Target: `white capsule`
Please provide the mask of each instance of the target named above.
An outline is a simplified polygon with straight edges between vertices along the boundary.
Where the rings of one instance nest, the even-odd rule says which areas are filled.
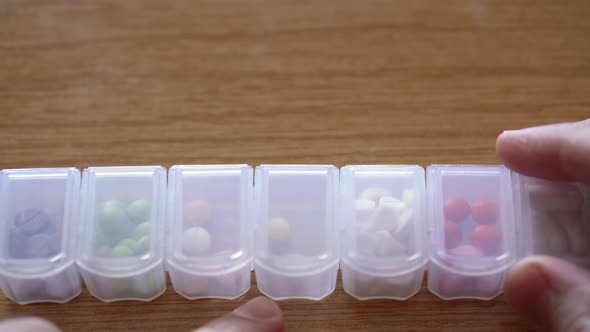
[[[363,223],[369,220],[375,209],[376,205],[374,201],[366,199],[359,199],[354,201],[354,205],[355,213],[357,222]]]
[[[211,242],[211,236],[207,230],[201,227],[191,227],[184,231],[182,238],[182,247],[185,254],[190,255],[201,255],[206,254],[210,250]]]
[[[406,207],[406,204],[400,200],[391,196],[384,196],[379,199],[379,206],[386,206],[390,207],[394,209],[399,213],[401,214]]]
[[[399,214],[398,209],[388,205],[379,205],[376,210],[371,221],[371,227],[375,230],[385,230],[389,231],[393,230],[396,226],[398,222],[399,218]]]
[[[401,214],[398,220],[398,222],[392,230],[392,234],[400,241],[405,241],[409,235],[412,225],[414,215],[414,211],[410,208],[406,208]]]
[[[359,198],[361,199],[365,199],[374,201],[375,203],[379,202],[379,199],[384,196],[391,196],[392,194],[390,190],[384,188],[376,187],[372,187],[365,190],[360,194]]]
[[[415,196],[415,191],[412,189],[407,189],[403,191],[402,196],[402,201],[408,206],[412,206],[413,202],[414,204]]]
[[[376,252],[377,256],[386,256],[399,255],[405,253],[406,250],[404,246],[398,241],[387,231],[382,230],[376,232],[375,235],[377,245]]]

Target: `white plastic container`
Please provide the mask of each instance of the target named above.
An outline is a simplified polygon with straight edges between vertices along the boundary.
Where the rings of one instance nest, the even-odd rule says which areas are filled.
[[[507,270],[517,259],[514,218],[513,195],[509,170],[502,166],[450,165],[432,165],[427,168],[428,211],[430,247],[430,263],[428,273],[428,286],[431,292],[444,299],[471,298],[486,300],[493,298],[502,292],[504,277]]]
[[[162,294],[166,287],[164,263],[164,244],[166,189],[166,169],[159,166],[145,166],[141,167],[92,167],[83,171],[81,207],[77,261],[84,280],[90,292],[99,299],[106,302],[122,300],[135,300],[150,301]]]
[[[421,166],[382,165],[376,166],[367,165],[363,166],[346,166],[341,169],[341,225],[343,229],[341,244],[341,263],[343,286],[345,291],[354,297],[362,300],[380,298],[404,300],[417,293],[420,289],[428,257],[425,237],[425,177],[424,170]]]
[[[21,169],[3,170],[0,175],[0,277],[2,289],[8,298],[17,303],[24,304],[39,302],[48,302],[65,303],[81,293],[81,281],[75,263],[74,253],[75,249],[75,227],[78,205],[80,182],[80,172],[74,168],[53,168],[51,169]]]
[[[553,256],[561,258],[583,267],[590,267],[590,186],[579,183],[574,183],[550,181],[529,177],[513,172],[512,176],[518,233],[519,253],[521,257],[540,254]]]
[[[235,299],[248,291],[251,283],[252,252],[251,247],[251,215],[253,188],[253,169],[247,165],[195,165],[191,166],[175,166],[170,169],[169,177],[168,200],[167,266],[174,289],[188,299],[211,298]]]
[[[338,168],[330,165],[264,165],[256,167],[255,184],[255,268],[258,287],[261,292],[274,299],[300,298],[318,300],[334,291],[339,263],[338,230],[337,222]]]

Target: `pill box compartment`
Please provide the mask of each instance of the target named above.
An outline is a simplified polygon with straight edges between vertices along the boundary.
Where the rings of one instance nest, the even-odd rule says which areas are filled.
[[[246,165],[194,165],[192,166],[175,166],[170,169],[168,195],[168,214],[167,265],[173,287],[180,294],[189,299],[208,298],[236,299],[250,289],[252,257],[251,242],[252,229],[251,224],[251,213],[253,194],[253,169]]]
[[[330,165],[263,165],[256,168],[255,183],[255,268],[258,287],[261,292],[274,299],[301,298],[318,300],[328,295],[335,289],[339,258],[336,210],[338,187],[338,168]]]
[[[75,239],[75,224],[78,205],[80,182],[80,172],[74,168],[59,168],[55,169],[21,169],[5,170],[0,173],[0,239],[0,277],[2,289],[8,298],[17,303],[24,304],[39,302],[48,302],[65,303],[78,295],[81,290],[81,281],[75,263],[74,251]]]
[[[361,299],[385,298],[403,300],[410,297],[419,291],[428,257],[425,240],[425,180],[424,169],[419,166],[387,165],[377,166],[365,165],[363,166],[346,166],[341,169],[341,186],[340,219],[343,230],[341,244],[341,263],[343,286],[345,291],[356,298]]]
[[[501,294],[504,277],[507,270],[515,261],[517,257],[515,238],[514,211],[510,173],[504,166],[450,165],[434,165],[427,168],[428,218],[428,226],[430,249],[430,261],[428,273],[428,286],[431,292],[444,299],[471,298],[486,300]]]
[[[165,292],[166,284],[164,262],[164,238],[166,191],[166,169],[158,166],[141,166],[139,167],[92,167],[83,171],[82,185],[81,206],[77,262],[87,287],[92,294],[101,300],[107,302],[122,300],[135,300],[150,301]]]
[[[538,254],[559,257],[586,268],[590,267],[590,218],[590,186],[579,183],[550,181],[526,176],[513,172],[512,175],[518,231],[519,257],[524,257]]]

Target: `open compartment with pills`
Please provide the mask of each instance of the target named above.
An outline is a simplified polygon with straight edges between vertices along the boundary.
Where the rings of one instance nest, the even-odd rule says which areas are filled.
[[[513,195],[509,170],[502,166],[450,165],[431,165],[427,169],[428,207],[428,217],[430,245],[430,263],[428,273],[428,286],[431,292],[444,299],[465,298],[490,299],[501,293],[504,277],[507,270],[516,260],[515,229],[514,218]]]
[[[518,233],[519,255],[523,257],[534,255],[548,255],[561,258],[583,267],[590,267],[590,205],[590,186],[579,183],[550,181],[529,177],[513,172],[512,176]]]
[[[338,168],[330,165],[263,165],[256,168],[255,183],[255,234],[254,238],[255,254],[255,268],[258,287],[262,293],[274,299],[301,298],[318,300],[330,294],[335,288],[339,261],[337,216]]]
[[[23,169],[3,170],[0,175],[0,279],[3,292],[13,301],[20,304],[40,302],[51,302],[64,303],[77,296],[81,290],[81,281],[75,263],[75,236],[74,229],[77,217],[80,182],[80,172],[74,168],[56,168],[54,169]]]
[[[252,259],[251,242],[251,214],[253,187],[253,169],[247,165],[194,165],[192,166],[175,166],[170,169],[168,194],[167,243],[166,263],[174,289],[188,299],[208,298],[217,298],[234,299],[249,291]]]
[[[161,295],[166,287],[164,264],[164,238],[166,191],[166,169],[159,166],[144,166],[142,167],[92,167],[84,170],[82,182],[80,223],[79,227],[77,259],[83,278],[90,292],[99,299],[106,302],[121,300],[138,300],[149,301]]]
[[[342,230],[341,249],[341,263],[343,286],[346,292],[359,299],[386,298],[404,300],[418,292],[423,279],[424,269],[428,260],[425,239],[425,182],[424,169],[419,166],[390,166],[384,165],[374,166],[344,166],[341,171],[341,187],[340,218]]]

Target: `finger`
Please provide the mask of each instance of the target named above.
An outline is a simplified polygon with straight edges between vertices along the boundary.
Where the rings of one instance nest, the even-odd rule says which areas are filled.
[[[590,119],[581,122],[556,124],[517,130],[506,131],[498,137],[496,145],[497,154],[504,162],[507,167],[515,171],[529,176],[557,180],[579,181],[590,183]]]
[[[23,332],[60,332],[60,329],[50,322],[40,318],[34,317],[28,318],[18,318],[5,320],[0,323],[0,332],[12,332],[16,331]]]
[[[283,317],[279,306],[271,300],[265,297],[256,297],[238,308],[232,312],[211,322],[196,330],[195,332],[207,332],[224,331],[231,332],[235,331],[246,332],[278,332],[283,331],[284,325]]]
[[[562,260],[555,258],[543,256],[537,256],[525,259],[514,265],[508,274],[504,291],[508,302],[518,311],[542,327],[552,331],[585,331],[590,330],[590,273]]]

